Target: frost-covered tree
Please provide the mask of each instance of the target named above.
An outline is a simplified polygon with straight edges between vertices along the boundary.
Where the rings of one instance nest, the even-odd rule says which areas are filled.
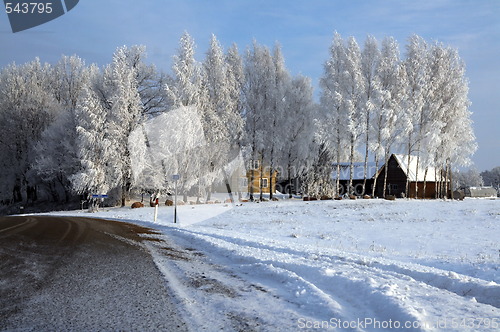
[[[207,101],[202,107],[206,139],[208,145],[206,149],[207,159],[205,167],[208,167],[205,177],[208,185],[222,178],[228,183],[228,176],[225,172],[225,166],[237,155],[243,128],[243,120],[241,114],[241,92],[243,81],[243,74],[242,61],[238,53],[237,46],[233,45],[225,55],[216,37],[212,36],[209,49],[203,65],[203,89],[206,94]],[[209,191],[207,199],[210,199],[210,189]]]
[[[145,55],[145,48],[142,46],[134,46],[130,48],[126,47],[121,47],[117,49],[114,55],[112,64],[106,69],[105,76],[112,88],[109,100],[111,106],[108,113],[108,127],[107,129],[112,148],[110,149],[112,161],[113,173],[117,174],[116,185],[120,192],[121,205],[125,206],[127,200],[133,183],[131,158],[128,141],[130,135],[143,120],[143,107],[139,92],[139,84],[137,80],[139,69]]]
[[[336,189],[331,177],[332,173],[332,165],[331,161],[333,157],[331,154],[332,150],[328,141],[324,140],[325,135],[321,135],[321,129],[319,129],[312,144],[308,146],[310,150],[310,154],[307,165],[306,171],[301,178],[301,190],[307,197],[320,198],[324,196],[331,197],[336,193]]]
[[[492,186],[498,190],[500,194],[500,166],[497,166],[490,170],[485,171],[481,172],[481,176],[484,181],[484,184],[488,186]]]
[[[391,37],[387,37],[382,42],[380,60],[377,70],[376,75],[379,86],[376,114],[372,123],[375,134],[372,151],[374,151],[376,167],[379,171],[379,161],[383,159],[383,164],[387,165],[390,156],[396,147],[397,143],[402,142],[411,128],[405,121],[409,120],[402,115],[406,110],[406,101],[407,81],[405,68],[400,59],[399,48],[398,44],[395,39]],[[386,172],[383,175],[383,196],[385,196],[387,180],[387,167],[385,167]],[[377,171],[374,177],[374,186],[372,189],[372,195],[374,195],[376,185],[379,180],[379,175]]]
[[[272,77],[271,86],[272,91],[269,94],[272,101],[266,115],[267,120],[265,129],[267,133],[265,137],[265,144],[267,148],[266,159],[266,163],[269,167],[269,173],[273,174],[279,170],[277,168],[281,154],[285,147],[285,142],[282,137],[281,133],[287,130],[285,126],[286,117],[289,113],[286,112],[287,102],[286,98],[290,89],[291,79],[290,75],[285,65],[285,61],[279,44],[276,44],[273,51],[272,57],[274,69],[274,77]],[[273,176],[270,176],[269,187],[273,189]],[[273,192],[270,190],[270,199],[273,199]]]
[[[452,167],[470,166],[471,162],[470,158],[477,148],[477,145],[472,126],[471,113],[469,109],[470,103],[468,96],[468,81],[465,75],[465,66],[458,54],[457,50],[450,47],[440,49],[439,54],[446,60],[441,62],[441,76],[440,83],[434,90],[435,95],[439,93],[439,98],[434,101],[435,113],[435,120],[439,125],[440,130],[439,137],[440,137],[439,144],[435,149],[436,153],[435,165],[445,165],[446,172],[449,183],[453,183],[452,178]],[[445,186],[446,194],[449,190]],[[452,192],[454,188],[449,188]]]
[[[411,124],[412,129],[408,131],[407,144],[406,151],[409,165],[412,153],[417,153],[417,161],[420,156],[420,150],[422,141],[421,139],[425,129],[424,126],[427,120],[424,110],[425,99],[427,90],[428,77],[427,62],[427,44],[423,38],[417,35],[412,35],[406,47],[407,52],[405,62],[406,73],[408,81],[407,98],[408,101],[406,113],[402,115],[408,119],[407,122]],[[406,194],[409,198],[409,178],[407,178]],[[416,190],[415,195],[418,196],[418,186],[415,186]]]
[[[320,79],[321,94],[320,101],[321,114],[320,119],[322,119],[320,128],[324,127],[329,129],[320,131],[324,137],[322,140],[328,142],[328,146],[332,151],[333,157],[336,164],[336,174],[335,195],[339,194],[340,185],[339,181],[340,177],[340,163],[346,159],[347,134],[346,130],[347,126],[347,120],[343,112],[344,100],[343,88],[344,86],[344,73],[346,70],[346,49],[341,35],[336,32],[333,38],[332,44],[329,49],[330,56],[323,66],[324,70],[323,76]]]
[[[237,45],[233,44],[227,51],[225,56],[226,68],[226,83],[229,91],[228,106],[228,114],[226,123],[226,127],[228,131],[232,150],[236,150],[236,154],[240,152],[244,123],[242,116],[243,108],[243,87],[245,79],[244,74],[243,61],[238,51]]]
[[[285,143],[282,136],[285,129],[287,101],[290,87],[291,77],[285,66],[285,62],[279,45],[276,45],[272,53],[267,47],[259,45],[255,40],[252,48],[248,49],[245,59],[245,83],[243,88],[244,102],[243,117],[246,125],[244,143],[248,147],[249,155],[246,159],[250,161],[251,176],[250,181],[254,182],[254,166],[258,163],[264,172],[260,172],[260,199],[263,200],[263,184],[262,177],[264,173],[274,174],[278,169]],[[254,200],[253,185],[250,189],[250,199]],[[268,185],[273,188],[272,179]]]
[[[68,56],[64,56],[53,66],[50,73],[51,87],[55,97],[56,101],[60,104],[59,108],[66,110],[73,110],[75,109],[81,93],[82,88],[87,84],[88,78],[87,68],[85,64],[85,61],[76,55]]]
[[[197,112],[197,117],[203,121],[204,117],[202,113],[203,109],[208,104],[208,91],[203,89],[203,82],[202,67],[200,63],[195,60],[195,43],[191,36],[186,31],[180,38],[178,52],[173,58],[172,70],[173,75],[165,86],[165,90],[170,101],[174,109],[190,109],[194,108]],[[176,157],[176,174],[180,174],[180,190],[183,194],[184,201],[187,201],[187,192],[196,184],[200,185],[199,178],[202,172],[200,171],[203,161],[202,156],[203,150],[200,148],[180,151]]]
[[[55,119],[44,131],[35,147],[35,161],[32,165],[32,169],[48,187],[54,201],[61,201],[61,190],[66,203],[70,199],[72,190],[69,178],[79,170],[80,160],[78,159],[77,144],[78,137],[76,127],[75,110],[84,86],[88,84],[90,70],[85,65],[84,61],[76,56],[63,56],[60,61],[51,68],[49,80],[52,91],[57,102],[56,107]]]
[[[380,107],[378,103],[380,92],[380,84],[377,76],[377,72],[380,60],[380,52],[377,40],[372,36],[368,36],[365,42],[361,57],[362,75],[364,82],[364,94],[361,106],[361,111],[364,116],[364,141],[365,145],[364,168],[364,178],[362,190],[363,194],[366,192],[366,186],[368,162],[370,150],[370,146],[374,146],[372,143],[375,133],[372,125],[373,121],[376,116],[375,112],[380,111]],[[371,151],[376,154],[377,154],[377,151]]]
[[[176,55],[174,55],[172,68],[173,76],[165,86],[167,95],[171,101],[174,109],[182,106],[195,106],[199,104],[199,100],[201,83],[201,65],[196,61],[194,56],[195,52],[195,43],[192,37],[186,32],[180,37],[179,47]]]
[[[269,110],[272,102],[272,83],[271,78],[274,77],[272,57],[268,48],[258,44],[254,41],[252,47],[247,50],[245,57],[244,74],[245,72],[245,83],[243,88],[244,98],[244,106],[243,117],[245,121],[245,130],[244,145],[248,146],[249,156],[245,157],[250,163],[250,183],[253,183],[255,174],[254,167],[257,162],[262,166],[263,154],[265,147],[265,129],[267,119],[265,111]],[[254,188],[250,185],[250,200],[254,200]]]
[[[145,95],[141,98],[142,87],[139,83],[139,79],[148,76],[149,69],[143,62],[145,55],[145,48],[141,46],[128,47],[124,46],[117,49],[113,57],[113,62],[105,68],[102,74],[94,68],[90,84],[85,88],[81,103],[77,109],[77,125],[79,138],[82,142],[79,146],[79,153],[81,157],[82,170],[73,178],[74,186],[77,192],[100,193],[111,192],[112,196],[111,200],[116,199],[123,206],[128,198],[129,192],[134,184],[132,170],[131,155],[129,145],[129,138],[131,134],[144,120],[144,116],[147,112]],[[92,150],[92,144],[96,144],[96,148]],[[87,186],[84,181],[91,181]],[[91,180],[94,176],[99,180]],[[103,144],[97,143],[101,139]]]
[[[49,76],[50,68],[49,64],[42,64],[38,58],[24,65],[12,64],[3,69],[0,75],[0,163],[3,178],[0,190],[2,196],[0,200],[7,202],[25,202],[36,200],[37,189],[35,180],[29,178],[29,171],[34,158],[33,148],[45,129],[51,122],[54,117],[56,102],[49,88],[50,84]]]
[[[108,110],[105,101],[100,97],[98,89],[94,86],[100,84],[101,75],[96,67],[92,67],[88,84],[84,86],[81,97],[75,110],[76,130],[78,134],[77,146],[79,159],[81,164],[80,171],[75,174],[71,177],[72,186],[76,193],[88,195],[108,193],[116,184],[117,175],[113,172],[112,162],[113,162],[111,149],[113,148],[107,126]]]
[[[353,169],[356,153],[356,149],[360,142],[360,138],[363,134],[364,124],[366,123],[365,118],[367,114],[362,112],[363,102],[363,95],[365,88],[365,83],[363,79],[361,63],[361,54],[359,46],[354,38],[350,37],[347,43],[345,63],[345,70],[343,74],[343,85],[341,90],[344,95],[343,100],[343,105],[341,110],[344,114],[347,124],[347,128],[349,144],[350,177],[348,187],[349,195],[352,191],[352,186],[354,167]]]
[[[292,180],[303,176],[306,170],[307,162],[309,158],[315,130],[314,121],[317,111],[317,107],[313,101],[313,90],[311,80],[304,76],[300,75],[293,78],[287,91],[285,111],[285,116],[283,120],[283,130],[280,136],[284,143],[280,162],[283,167],[283,172],[282,176],[286,178],[288,185],[290,199],[292,196]]]
[[[455,178],[456,188],[464,188],[471,187],[480,186],[484,185],[484,182],[480,172],[475,168],[469,168],[468,170],[464,171],[460,171],[455,173]]]

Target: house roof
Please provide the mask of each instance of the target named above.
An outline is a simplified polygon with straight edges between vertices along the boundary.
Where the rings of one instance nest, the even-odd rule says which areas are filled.
[[[410,161],[408,164],[408,155],[398,154],[393,154],[398,163],[403,171],[409,178],[410,182],[423,182],[425,177],[425,181],[432,182],[436,182],[436,171],[434,167],[428,167],[427,171],[427,175],[425,175],[425,168],[421,168],[421,162],[418,168],[418,174],[417,171],[417,156],[410,155]]]
[[[353,180],[364,180],[364,166],[365,166],[364,162],[354,162],[353,165]],[[340,169],[340,175],[339,180],[350,180],[350,163],[346,162],[347,163],[339,163]],[[369,179],[373,178],[377,170],[376,164],[373,162],[368,162],[367,167],[367,174],[366,178]],[[335,181],[337,178],[337,164],[333,165],[332,177]]]
[[[425,175],[425,168],[421,167],[420,163],[417,176],[417,156],[411,155],[409,166],[408,163],[408,155],[398,154],[392,154],[405,174],[408,175],[411,182],[423,182],[425,176],[425,181],[432,182],[436,182],[436,173],[434,167],[428,167],[427,171],[427,175]],[[353,180],[364,180],[364,162],[355,162],[353,165]],[[340,167],[340,175],[339,180],[350,180],[350,162],[338,163]],[[375,176],[377,169],[375,162],[369,162],[367,169],[367,179],[371,179]],[[337,164],[333,165],[332,177],[335,181],[337,178],[337,170],[336,168]],[[383,163],[379,168],[383,168]]]

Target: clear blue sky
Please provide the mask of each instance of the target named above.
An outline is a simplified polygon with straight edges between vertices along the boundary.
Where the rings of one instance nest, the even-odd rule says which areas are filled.
[[[67,14],[55,20],[24,32],[12,34],[5,12],[0,13],[0,67],[12,62],[24,63],[38,56],[43,61],[54,63],[63,55],[77,54],[88,62],[102,65],[110,62],[113,52],[118,46],[139,44],[146,45],[148,52],[148,61],[165,71],[170,71],[171,58],[177,49],[179,36],[187,30],[196,40],[198,60],[203,60],[212,32],[216,35],[225,48],[235,42],[242,51],[255,39],[260,43],[272,46],[278,40],[282,46],[287,65],[293,74],[301,73],[312,78],[316,88],[334,31],[338,31],[343,37],[354,36],[361,46],[369,33],[380,40],[387,36],[394,36],[402,46],[413,32],[430,41],[436,40],[457,48],[467,67],[475,132],[480,146],[473,159],[480,171],[500,165],[500,0],[363,0],[275,0],[271,1],[251,0],[145,0],[141,1],[123,0],[80,0],[79,4]]]

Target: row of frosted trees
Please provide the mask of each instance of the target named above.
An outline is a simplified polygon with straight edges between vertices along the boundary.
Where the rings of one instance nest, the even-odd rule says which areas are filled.
[[[340,162],[350,161],[350,171],[349,185],[352,189],[353,173],[353,163],[358,160],[364,160],[364,178],[363,191],[374,196],[376,181],[382,181],[385,195],[387,172],[379,179],[379,174],[375,173],[375,184],[370,193],[366,185],[367,165],[370,157],[375,161],[376,169],[387,162],[391,154],[397,152],[406,154],[410,165],[411,155],[416,156],[416,172],[423,171],[425,180],[431,167],[450,180],[452,166],[466,166],[471,162],[470,157],[476,148],[469,108],[468,91],[468,82],[465,76],[465,67],[456,50],[438,43],[429,44],[419,36],[411,36],[406,47],[406,56],[401,58],[398,43],[391,37],[385,38],[380,45],[374,37],[368,36],[362,50],[353,37],[345,40],[336,32],[330,50],[330,56],[324,66],[324,73],[321,79],[321,112],[324,119],[318,139],[325,147],[325,153],[330,154],[338,166],[332,171],[337,173],[337,183],[323,181],[328,185],[321,190],[334,194],[339,190]],[[422,195],[415,186],[414,196]],[[407,196],[409,188],[407,180]]]
[[[310,195],[335,195],[338,188],[331,179],[333,163],[373,159],[381,166],[393,151],[416,155],[423,169],[432,166],[443,168],[466,164],[475,147],[471,124],[464,67],[455,50],[438,44],[428,45],[418,36],[410,38],[405,59],[400,59],[398,45],[389,37],[380,44],[369,36],[362,51],[352,37],[345,41],[336,33],[320,80],[321,98],[319,106],[313,102],[313,89],[309,77],[290,75],[278,44],[272,50],[255,42],[241,55],[235,45],[224,51],[214,35],[202,61],[195,60],[195,42],[186,32],[182,37],[168,75],[145,62],[145,48],[138,46],[117,48],[111,64],[101,68],[86,64],[77,56],[64,56],[55,65],[43,64],[37,59],[24,65],[12,64],[2,69],[0,77],[0,162],[3,170],[0,185],[0,200],[4,203],[35,201],[42,198],[68,202],[75,194],[109,194],[111,202],[125,204],[131,191],[167,190],[172,187],[171,174],[180,174],[179,189],[183,193],[209,198],[215,184],[228,181],[237,159],[242,155],[247,167],[258,161],[272,173],[277,171],[281,180],[301,179],[303,193]]]
[[[23,65],[12,64],[2,69],[0,76],[0,132],[2,175],[0,200],[5,204],[38,201],[40,193],[55,201],[68,201],[76,194],[109,194],[111,202],[125,204],[132,190],[167,190],[172,188],[171,174],[180,174],[179,189],[186,196],[189,191],[198,197],[209,196],[213,185],[227,180],[234,168],[227,166],[240,157],[270,161],[275,169],[279,163],[288,164],[288,170],[306,158],[302,145],[312,134],[312,87],[309,79],[302,76],[292,77],[285,68],[279,45],[272,51],[254,42],[241,57],[235,44],[225,52],[214,36],[202,62],[195,60],[195,43],[186,32],[180,39],[178,52],[173,58],[171,74],[165,74],[145,62],[145,48],[140,46],[118,48],[110,64],[102,68],[92,65],[88,66],[78,56],[64,56],[55,65],[43,64],[38,59]],[[272,136],[274,140],[271,153],[266,149]],[[279,89],[280,98],[274,90]]]

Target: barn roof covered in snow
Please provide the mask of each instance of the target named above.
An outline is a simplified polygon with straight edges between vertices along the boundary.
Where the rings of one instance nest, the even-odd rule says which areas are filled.
[[[397,154],[393,154],[398,163],[403,171],[409,178],[410,182],[423,182],[425,177],[425,181],[432,182],[436,182],[436,169],[433,167],[427,167],[427,175],[425,168],[421,167],[421,159],[418,169],[417,173],[417,156],[410,155],[410,161],[408,165],[408,155]]]
[[[430,182],[436,182],[436,171],[434,167],[428,167],[426,174],[425,168],[421,166],[421,160],[418,170],[418,175],[417,172],[417,157],[413,155],[410,156],[410,162],[408,167],[408,155],[398,154],[394,154],[392,155],[398,163],[403,172],[409,176],[410,182],[423,182],[425,176],[425,181]],[[353,180],[364,180],[364,162],[355,162],[353,165]],[[339,163],[340,169],[340,180],[350,180],[350,162],[345,162],[343,163]],[[370,179],[375,176],[377,169],[375,162],[368,162],[366,179]],[[332,177],[335,181],[337,178],[337,164],[333,164]],[[378,168],[382,170],[383,164]]]
[[[353,165],[353,180],[364,180],[364,166],[365,166],[364,162],[354,162]],[[345,163],[339,163],[340,169],[340,175],[339,180],[350,180],[350,162]],[[369,179],[373,178],[377,170],[376,164],[373,162],[368,162],[367,169],[367,174],[366,178]],[[337,164],[333,164],[332,177],[335,181],[337,178]]]

